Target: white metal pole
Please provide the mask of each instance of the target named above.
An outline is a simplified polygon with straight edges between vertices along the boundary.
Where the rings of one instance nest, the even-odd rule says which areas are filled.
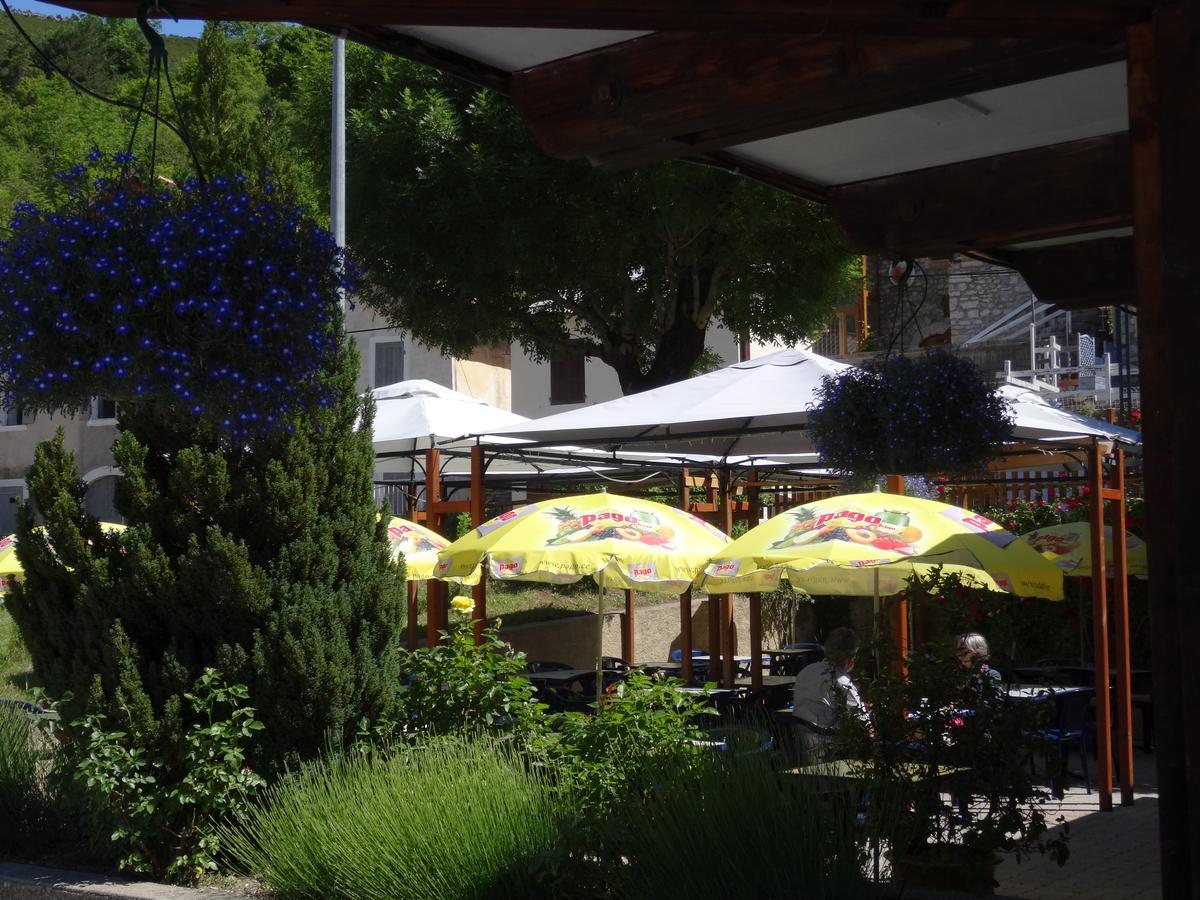
[[[345,131],[345,31],[333,37],[331,149],[331,201],[330,212],[331,230],[338,247],[345,248],[345,168],[346,154]],[[341,299],[344,310],[346,299],[343,295]]]

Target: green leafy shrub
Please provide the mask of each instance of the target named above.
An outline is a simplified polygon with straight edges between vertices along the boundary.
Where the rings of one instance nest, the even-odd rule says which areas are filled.
[[[245,766],[244,746],[253,733],[262,728],[251,707],[240,705],[249,695],[244,685],[225,685],[216,671],[209,668],[200,676],[193,691],[183,694],[191,707],[193,721],[183,739],[182,757],[177,762],[154,756],[144,748],[128,742],[127,732],[106,730],[106,717],[94,713],[73,724],[81,742],[75,776],[107,803],[119,822],[111,836],[122,852],[119,867],[176,881],[192,882],[217,868],[216,857],[220,848],[214,825],[225,816],[235,817],[246,809],[251,795],[266,782]]]
[[[52,825],[53,796],[47,782],[48,767],[47,760],[51,755],[47,736],[35,727],[31,715],[17,706],[0,705],[0,850],[11,852],[25,852],[45,840]]]
[[[857,822],[859,785],[849,781],[832,790],[820,782],[773,771],[765,756],[707,755],[686,770],[665,774],[661,787],[651,794],[631,800],[623,815],[618,851],[627,864],[612,867],[607,880],[609,895],[624,900],[649,900],[661,897],[802,897],[817,900],[866,900],[881,892],[867,878],[871,834]],[[871,799],[887,809],[896,808],[877,792]]]
[[[674,679],[656,680],[636,670],[604,696],[594,715],[575,712],[567,713],[559,724],[558,741],[551,745],[550,753],[582,816],[600,823],[608,822],[626,800],[652,789],[666,774],[687,771],[707,750],[697,743],[704,735],[700,724],[712,710],[704,701],[676,690],[683,683]]]
[[[880,628],[880,639],[862,651],[881,662],[874,679],[857,682],[873,719],[870,732],[856,717],[842,717],[836,738],[841,756],[869,761],[873,781],[894,785],[893,806],[873,804],[869,815],[886,819],[871,826],[885,832],[894,864],[930,859],[962,863],[969,886],[990,890],[996,853],[1050,852],[1061,866],[1067,856],[1067,834],[1050,832],[1045,806],[1051,797],[1046,786],[1035,780],[1028,763],[1032,755],[1045,749],[1033,735],[1052,712],[1048,701],[1021,702],[1008,700],[1000,683],[965,669],[956,654],[953,640],[934,640],[909,660],[903,672],[886,628]]]
[[[457,598],[453,603],[462,606],[460,622],[452,623],[445,642],[404,653],[402,667],[405,686],[400,702],[400,721],[404,730],[446,733],[484,729],[535,732],[543,726],[543,705],[534,700],[534,687],[525,676],[525,657],[499,638],[496,626],[484,630],[482,643],[475,644],[469,615],[470,598]]]
[[[364,717],[372,722],[395,716],[399,683],[399,646],[405,599],[403,570],[390,561],[384,520],[379,522],[373,496],[372,410],[355,392],[357,357],[350,346],[325,378],[338,402],[293,422],[293,433],[249,442],[231,439],[203,417],[151,401],[122,404],[114,456],[124,475],[117,483],[116,504],[130,525],[125,533],[107,534],[85,510],[85,488],[61,436],[39,445],[28,479],[32,499],[46,523],[36,528],[31,506],[22,506],[18,518],[18,554],[26,574],[5,602],[32,657],[35,680],[53,697],[75,696],[62,709],[68,722],[94,712],[119,721],[130,742],[163,759],[178,759],[191,708],[183,697],[206,667],[217,667],[230,682],[244,684],[266,727],[249,747],[256,769],[275,770],[290,756],[312,755],[321,749],[329,732],[349,738]]]
[[[978,469],[989,459],[992,449],[1008,437],[1013,423],[1006,402],[970,362],[940,351],[918,358],[895,356],[872,360],[824,379],[816,392],[816,408],[811,412],[810,428],[820,456],[831,468],[861,477],[892,473],[965,472]]]
[[[507,745],[485,738],[442,737],[360,753],[337,754],[306,765],[267,790],[263,800],[240,823],[223,828],[222,841],[245,871],[261,877],[281,900],[350,900],[446,900],[542,896],[534,879],[540,858],[554,848],[563,815],[558,799],[539,770],[531,770]]]

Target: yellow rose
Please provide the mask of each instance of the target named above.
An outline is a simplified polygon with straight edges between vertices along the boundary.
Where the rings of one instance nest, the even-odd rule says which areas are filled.
[[[452,608],[465,615],[469,615],[474,609],[474,603],[473,599],[467,596],[460,596],[455,598],[451,602]]]

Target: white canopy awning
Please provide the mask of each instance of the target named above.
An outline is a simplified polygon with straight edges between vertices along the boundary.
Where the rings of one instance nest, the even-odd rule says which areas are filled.
[[[813,449],[808,435],[798,430],[806,424],[814,392],[824,376],[839,372],[848,366],[804,350],[788,349],[645,392],[495,430],[497,436],[522,438],[540,443],[556,442],[671,451],[715,456],[810,453]]]
[[[815,449],[806,430],[819,382],[826,376],[835,374],[849,367],[806,350],[789,349],[660,388],[551,416],[492,430],[496,438],[526,440],[537,443],[567,443],[639,450],[655,450],[720,456],[812,453]],[[1014,440],[1065,441],[1094,437],[1140,444],[1139,433],[1054,407],[1036,393],[1005,384],[1000,391],[1009,400],[1015,420]]]

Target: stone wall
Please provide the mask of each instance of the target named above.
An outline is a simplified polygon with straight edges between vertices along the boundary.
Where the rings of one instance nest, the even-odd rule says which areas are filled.
[[[945,281],[953,340],[956,345],[962,343],[1020,304],[1029,304],[1033,293],[1019,273],[1013,270],[967,257],[955,257],[950,266]]]

